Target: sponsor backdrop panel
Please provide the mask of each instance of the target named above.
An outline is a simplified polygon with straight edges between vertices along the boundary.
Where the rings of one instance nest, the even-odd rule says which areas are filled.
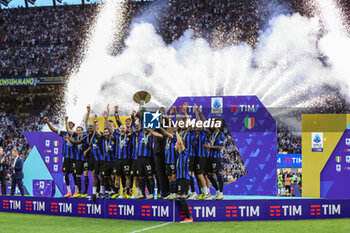
[[[207,119],[212,118],[220,118],[224,119],[246,167],[247,167],[248,173],[237,180],[225,186],[224,190],[224,194],[233,195],[276,195],[277,179],[276,175],[277,163],[277,144],[276,123],[271,115],[256,96],[223,96],[219,97],[179,97],[172,106],[177,106],[180,112],[184,103],[188,102],[188,113],[191,118],[195,118],[195,114],[193,110],[194,103],[200,108]]]
[[[179,221],[183,219],[183,213],[179,206],[178,202],[167,201],[125,200],[98,200],[93,202],[83,199],[79,199],[19,197],[0,196],[0,211],[7,212],[64,216],[104,218],[158,221]],[[234,200],[212,201],[188,201],[194,221],[240,221],[263,220],[286,220],[309,219],[342,218],[350,218],[350,199],[335,200],[315,199],[301,199],[267,200]]]
[[[348,126],[329,159],[326,164],[321,173],[321,185],[320,189],[321,193],[321,197],[328,198],[350,198],[350,187],[349,183],[350,177],[350,123]]]
[[[346,157],[350,152],[350,143],[346,144],[346,139],[349,138],[348,133],[348,128],[350,121],[350,114],[303,114],[302,119],[302,147],[303,161],[302,165],[303,175],[303,197],[323,197],[346,198],[350,198],[350,193],[343,185],[347,183],[349,179],[349,173],[347,169],[349,167],[346,162]],[[339,163],[336,159],[341,160]]]

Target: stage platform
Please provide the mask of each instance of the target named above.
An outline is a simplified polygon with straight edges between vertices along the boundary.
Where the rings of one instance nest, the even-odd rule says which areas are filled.
[[[313,198],[298,198],[267,196],[226,196],[224,200],[198,200],[188,201],[194,221],[240,221],[263,220],[288,220],[311,219],[346,218],[350,218],[350,199],[333,200]],[[60,198],[48,198],[9,196],[0,196],[0,212],[7,212],[64,216],[86,217],[133,220],[160,221],[166,221],[171,222],[180,221],[183,217],[183,213],[179,207],[179,203],[175,201],[159,200],[150,200],[118,199],[114,200],[106,199],[99,199],[95,201],[89,201],[88,199]]]

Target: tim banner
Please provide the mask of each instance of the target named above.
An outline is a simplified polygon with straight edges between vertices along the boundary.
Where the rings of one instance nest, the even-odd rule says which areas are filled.
[[[301,168],[302,166],[302,155],[300,154],[277,154],[277,167],[280,168]]]
[[[125,199],[109,200],[99,199],[95,201],[90,201],[86,199],[62,198],[42,198],[10,196],[0,196],[0,212],[7,212],[64,216],[103,218],[133,220],[156,221],[165,221],[169,222],[183,220],[184,214],[177,201],[155,200],[143,200]],[[211,200],[201,201],[188,201],[191,214],[195,222],[228,221],[245,221],[268,220],[289,220],[312,219],[345,218],[350,218],[350,199],[333,200],[319,199],[289,199],[229,200],[215,201]]]

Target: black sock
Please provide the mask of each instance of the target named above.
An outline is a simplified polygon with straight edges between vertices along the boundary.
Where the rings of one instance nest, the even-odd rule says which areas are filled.
[[[134,175],[131,175],[131,176],[130,180],[131,178],[130,186],[131,190],[133,187],[134,179]]]
[[[139,179],[140,188],[143,195],[145,196],[145,179]]]
[[[174,193],[174,187],[173,183],[175,182],[171,181],[169,183],[169,189],[171,194]]]
[[[185,217],[189,219],[190,217],[191,219],[191,217],[188,204],[186,200],[183,198],[179,198],[179,199],[181,206],[183,209],[185,213]]]
[[[148,178],[147,187],[150,194],[154,194],[155,183],[154,182],[154,178],[152,177],[153,178]]]
[[[104,177],[104,182],[105,190],[108,191],[110,190],[109,179],[108,181],[109,178],[108,177]]]
[[[88,176],[84,176],[84,181],[85,187],[84,194],[87,194],[88,192],[89,181],[89,177]]]
[[[195,192],[194,181],[194,180],[193,176],[190,176],[190,182],[191,192]]]
[[[101,192],[101,188],[99,187],[101,187],[101,183],[99,177],[97,177],[98,181],[97,182],[97,188],[96,192],[99,193]]]
[[[126,177],[123,175],[122,174],[121,179],[123,188],[125,191],[126,185]]]
[[[218,186],[216,181],[212,175],[208,175],[208,178],[215,189],[215,190],[219,190]]]
[[[69,186],[70,185],[69,174],[65,174],[65,180],[66,186]]]
[[[177,181],[173,181],[173,193],[176,194],[177,192]]]
[[[82,192],[81,187],[81,177],[76,177],[76,184],[78,187],[78,193],[82,194],[80,193],[82,193],[81,190]]]
[[[223,192],[223,188],[224,184],[223,179],[221,175],[222,174],[217,174],[217,176],[219,184],[220,192]]]

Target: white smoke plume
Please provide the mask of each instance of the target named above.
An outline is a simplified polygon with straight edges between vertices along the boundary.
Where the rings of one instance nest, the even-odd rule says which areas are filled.
[[[114,21],[123,21],[115,13],[116,6],[113,0],[107,0],[105,8],[101,10],[95,29],[94,34],[87,49],[88,56],[83,60],[78,72],[71,76],[67,92],[67,113],[75,122],[80,122],[85,111],[86,105],[91,104],[94,111],[100,114],[104,111],[106,104],[114,105],[118,104],[125,114],[138,107],[132,100],[133,94],[140,90],[147,90],[152,96],[149,106],[170,106],[178,96],[237,95],[257,95],[266,107],[307,107],[314,104],[313,99],[318,98],[325,91],[323,86],[335,86],[341,88],[342,93],[348,94],[349,79],[347,79],[348,71],[346,63],[350,54],[350,46],[349,39],[345,33],[341,33],[341,21],[334,20],[335,15],[324,2],[333,2],[329,0],[317,0],[321,14],[312,18],[303,17],[297,13],[292,15],[276,14],[260,34],[256,49],[245,43],[214,50],[204,38],[193,39],[193,31],[187,30],[181,38],[169,45],[164,42],[161,36],[157,34],[153,24],[143,21],[141,17],[132,24],[130,33],[125,41],[126,48],[117,56],[111,56],[107,48],[112,36],[110,28],[115,28]],[[320,37],[321,24],[320,18],[327,32]],[[328,57],[327,66],[320,59],[321,54]],[[119,11],[123,12],[123,7],[119,4]],[[340,10],[336,7],[331,10]]]

